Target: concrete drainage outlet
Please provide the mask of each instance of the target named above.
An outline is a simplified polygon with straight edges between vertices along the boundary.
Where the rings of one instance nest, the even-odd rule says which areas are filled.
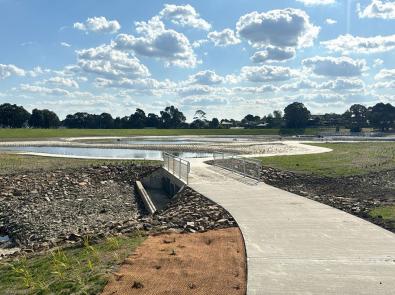
[[[155,171],[141,180],[136,182],[136,188],[139,196],[143,202],[146,209],[150,214],[152,214],[159,210],[163,210],[173,197],[175,195],[182,190],[185,185],[186,184],[163,168],[159,168],[159,169]]]

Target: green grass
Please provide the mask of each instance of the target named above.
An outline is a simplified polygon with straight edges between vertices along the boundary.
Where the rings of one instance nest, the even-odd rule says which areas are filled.
[[[341,143],[311,144],[317,146],[330,148],[334,150],[328,153],[305,155],[286,156],[266,157],[260,158],[264,165],[295,172],[316,174],[331,177],[357,175],[386,170],[395,169],[395,143],[389,142],[368,142],[364,143]]]
[[[68,137],[99,136],[174,136],[179,135],[183,136],[188,135],[279,135],[280,133],[291,134],[302,133],[302,130],[290,130],[270,129],[0,129],[0,140],[37,139],[47,138]],[[327,129],[311,128],[304,129],[304,134],[316,134]]]
[[[392,222],[395,226],[395,205],[391,205],[393,206],[386,206],[378,207],[370,211],[369,214],[372,217],[377,217],[381,216],[381,218],[387,221]]]
[[[30,258],[19,258],[15,260],[7,262],[0,262],[0,294],[97,294],[101,292],[107,282],[109,274],[114,271],[124,260],[128,256],[146,239],[138,233],[133,236],[128,237],[124,236],[111,237],[97,244],[91,245],[86,239],[83,247],[63,250],[54,250],[43,255]]]
[[[154,164],[158,161],[128,160],[105,160],[83,159],[61,158],[49,157],[45,157],[25,155],[21,155],[9,153],[4,153],[0,152],[0,174],[19,173],[23,172],[42,171],[52,170],[56,169],[73,168],[85,167],[95,165],[118,164],[123,164],[132,162],[142,164]]]

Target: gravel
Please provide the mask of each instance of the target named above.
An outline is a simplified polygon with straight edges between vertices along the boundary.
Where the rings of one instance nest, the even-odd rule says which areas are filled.
[[[8,235],[10,240],[0,244],[0,256],[18,249],[18,254],[44,251],[56,246],[66,246],[70,244],[81,243],[87,235],[91,239],[102,238],[110,235],[131,233],[137,230],[143,230],[154,233],[167,231],[188,232],[202,232],[213,229],[232,227],[237,226],[231,215],[221,207],[198,193],[187,187],[173,197],[164,209],[151,216],[147,214],[139,198],[135,196],[134,189],[135,181],[153,172],[158,166],[143,166],[132,164],[125,164],[72,169],[60,169],[55,171],[20,174],[13,174],[0,176],[0,236]]]
[[[136,179],[149,173],[157,168],[153,166],[141,166],[132,164],[121,166],[105,166],[46,172],[29,173],[24,175],[19,174],[0,176],[0,232],[8,235],[14,246],[18,246],[25,251],[33,251],[47,248],[67,242],[74,242],[87,235],[99,236],[122,230],[124,227],[136,225],[141,212],[139,204],[134,196],[134,183]]]

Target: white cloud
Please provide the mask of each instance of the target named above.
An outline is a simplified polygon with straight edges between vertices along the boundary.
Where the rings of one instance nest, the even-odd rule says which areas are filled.
[[[121,78],[116,80],[112,80],[103,78],[97,78],[95,81],[97,86],[104,87],[113,87],[129,89],[141,94],[152,95],[160,95],[165,93],[168,94],[174,92],[173,88],[177,87],[175,83],[168,80],[160,81],[150,78],[141,78],[135,79]]]
[[[216,45],[214,46],[226,47],[226,46],[239,44],[241,41],[235,34],[233,30],[227,28],[221,31],[215,31],[211,32],[206,36]]]
[[[64,89],[58,88],[51,88],[39,86],[28,84],[21,84],[20,87],[21,90],[25,92],[37,93],[42,94],[48,95],[65,96],[69,96],[70,94],[70,92]]]
[[[31,70],[27,71],[27,75],[31,77],[36,77],[40,75],[42,75],[46,73],[50,73],[52,71],[49,69],[43,69],[39,66],[35,67],[34,66],[33,70]]]
[[[104,76],[108,78],[127,77],[129,78],[146,77],[151,75],[147,67],[141,63],[137,58],[127,53],[115,49],[108,45],[101,45],[100,47],[85,49],[77,51],[78,60],[78,64],[81,69],[86,72]]]
[[[74,88],[79,88],[79,87],[78,83],[74,80],[69,78],[61,77],[52,77],[45,81],[46,84],[50,84],[51,85],[67,87]]]
[[[173,65],[181,67],[195,67],[198,62],[188,39],[184,34],[172,30],[166,29],[163,23],[157,16],[146,22],[136,22],[136,30],[142,37],[136,37],[132,35],[121,34],[116,37],[115,43],[115,47],[122,50],[132,50],[136,53],[143,56],[159,58],[165,60],[166,66]]]
[[[178,91],[179,95],[183,97],[193,96],[206,95],[212,94],[215,88],[210,87],[206,85],[191,85],[193,86],[189,86],[181,88]]]
[[[228,104],[229,102],[230,101],[226,98],[220,97],[205,98],[207,97],[190,97],[186,98],[183,98],[181,101],[182,105],[189,106],[187,105],[196,106],[200,106],[219,105]]]
[[[201,40],[197,40],[192,43],[192,47],[194,48],[198,48],[202,46],[204,44],[208,42],[208,40],[206,39],[199,39]]]
[[[294,48],[292,47],[285,47],[283,48],[271,46],[267,46],[263,51],[259,51],[254,54],[251,58],[251,60],[255,63],[261,63],[267,61],[282,61],[290,59],[294,57],[296,52]]]
[[[26,74],[25,70],[22,69],[14,65],[10,64],[0,64],[0,80],[7,78],[11,76],[25,76]]]
[[[203,71],[201,71],[195,74],[190,76],[188,80],[191,83],[205,85],[213,85],[222,83],[225,79],[222,77],[216,74],[215,71],[207,70]]]
[[[348,77],[357,76],[361,75],[366,68],[366,60],[356,60],[349,57],[344,56],[340,57],[324,57],[316,56],[316,57],[305,59],[302,62],[303,65],[309,68],[311,68],[314,73],[321,76],[338,77]]]
[[[329,18],[328,17],[325,21],[325,23],[329,25],[333,25],[337,23],[337,21],[333,19]]]
[[[312,81],[308,80],[303,80],[288,84],[286,84],[282,85],[280,88],[281,91],[297,91],[305,89],[314,89],[318,88],[318,84]]]
[[[395,3],[394,1],[390,1],[372,0],[372,2],[366,7],[363,10],[358,2],[357,7],[358,16],[361,18],[370,18],[391,19],[395,19]]]
[[[302,3],[307,6],[312,6],[327,5],[331,5],[336,3],[336,0],[295,0],[298,2]]]
[[[376,68],[381,66],[384,62],[382,59],[378,58],[374,60],[373,67]]]
[[[199,14],[196,12],[195,8],[188,4],[180,6],[171,4],[165,4],[165,8],[159,13],[160,17],[171,20],[172,23],[183,26],[183,27],[187,26],[199,29],[206,30],[210,30],[211,26],[208,22],[201,18]]]
[[[313,41],[318,35],[320,28],[312,24],[309,17],[305,11],[291,8],[280,10],[272,10],[265,13],[252,12],[241,17],[236,24],[237,32],[240,36],[248,40],[250,44],[256,47],[263,47],[269,45],[280,47],[308,47],[313,45]]]
[[[395,89],[395,80],[392,81],[378,82],[373,85],[373,88],[380,90],[381,89]]]
[[[263,93],[274,92],[278,91],[278,88],[272,85],[264,85],[260,87],[233,87],[231,90],[236,93],[248,93],[259,94]]]
[[[344,35],[340,35],[335,39],[324,41],[319,43],[331,51],[336,52],[340,52],[344,54],[353,53],[365,53],[363,54],[377,53],[389,51],[395,49],[395,34],[393,35],[382,36],[380,35],[372,37],[363,37],[353,36],[349,34]]]
[[[335,91],[354,90],[358,90],[364,88],[364,84],[362,80],[356,79],[337,79],[335,80],[334,80],[322,83],[320,86],[321,89],[326,89]]]
[[[246,66],[242,68],[240,76],[244,79],[251,82],[266,82],[283,81],[288,80],[296,76],[296,71],[291,69],[287,67],[263,65],[264,66]]]
[[[61,42],[60,45],[64,47],[71,47],[71,45],[69,43],[65,42]]]
[[[73,27],[76,29],[88,32],[103,33],[115,33],[119,31],[121,27],[117,20],[108,20],[103,16],[100,17],[98,17],[88,18],[84,23],[78,22],[74,23]]]
[[[395,69],[382,69],[375,77],[376,80],[395,80]]]

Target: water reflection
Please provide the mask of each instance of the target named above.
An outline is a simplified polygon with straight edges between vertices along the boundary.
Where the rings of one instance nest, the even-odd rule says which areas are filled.
[[[47,146],[45,147],[8,147],[0,148],[0,150],[15,151],[30,152],[48,154],[54,155],[71,156],[98,158],[123,159],[135,159],[158,160],[162,160],[163,151],[151,150],[127,149],[96,148],[88,148],[66,147],[51,147]],[[170,152],[178,157],[187,158],[204,158],[211,157],[213,153],[195,152],[184,152],[179,151],[175,152]]]

